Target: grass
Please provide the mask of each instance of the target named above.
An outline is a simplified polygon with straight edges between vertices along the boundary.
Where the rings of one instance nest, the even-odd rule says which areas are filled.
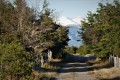
[[[34,80],[56,80],[54,76],[55,76],[59,73],[57,73],[60,67],[61,61],[63,61],[59,59],[56,59],[52,60],[47,63],[45,63],[43,67],[38,69],[39,70],[34,70],[34,74],[36,79]]]
[[[92,66],[89,68],[91,68],[91,72],[88,73],[91,74],[91,75],[96,77],[97,79],[102,80],[120,80],[120,70],[111,66],[108,61],[104,61],[106,62],[99,60],[101,61],[94,61],[96,62],[92,61],[94,62],[90,61],[89,63],[91,64],[92,62]]]
[[[96,70],[95,69],[94,74],[98,79],[103,80],[115,80],[117,79],[115,78],[119,78],[119,79],[116,80],[118,80],[120,79],[120,74],[120,70],[116,68],[112,67],[113,68],[105,68],[98,70]]]

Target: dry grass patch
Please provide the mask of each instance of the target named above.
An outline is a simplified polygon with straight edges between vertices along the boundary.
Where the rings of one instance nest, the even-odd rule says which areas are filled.
[[[120,77],[120,69],[118,69],[113,67],[111,68],[102,69],[91,71],[93,72],[89,72],[92,74],[97,78],[103,80],[117,80],[113,78],[117,78]],[[119,79],[118,78],[118,80],[119,80]]]
[[[40,80],[40,78],[45,78],[45,80],[48,80],[53,77],[57,75],[58,75],[57,70],[59,69],[59,65],[61,61],[61,59],[54,59],[50,61],[49,62],[44,64],[44,66],[39,70],[41,71],[34,71],[33,75],[34,74],[35,75],[35,79],[33,80]]]

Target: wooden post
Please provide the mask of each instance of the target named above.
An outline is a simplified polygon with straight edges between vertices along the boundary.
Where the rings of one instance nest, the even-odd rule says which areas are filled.
[[[52,58],[52,53],[49,49],[48,51],[48,60],[49,62]]]
[[[119,69],[120,67],[120,57],[119,59]]]
[[[41,57],[41,66],[42,68],[44,64],[44,60],[42,55]]]
[[[116,65],[116,57],[114,57],[114,67],[118,67]]]
[[[116,60],[117,58],[116,62],[117,60],[116,65],[118,69],[119,67],[119,57],[117,56]]]
[[[112,57],[112,61],[111,59],[112,62],[112,65],[114,65],[114,56],[110,56]]]
[[[109,62],[111,65],[111,54],[109,57]]]
[[[114,56],[110,55],[109,59],[109,63],[112,65],[114,65]]]
[[[109,58],[109,63],[112,64],[112,55],[110,55]]]
[[[43,59],[44,59],[44,63],[47,63],[47,54],[44,54]]]

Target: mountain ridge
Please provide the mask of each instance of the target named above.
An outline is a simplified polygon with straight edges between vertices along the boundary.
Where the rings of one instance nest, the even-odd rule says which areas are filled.
[[[80,20],[81,22],[81,18],[77,17],[72,19],[72,18],[67,17],[63,16],[62,16],[60,17],[59,17],[58,21],[56,23],[63,26],[67,27],[74,26],[79,26],[81,24]]]

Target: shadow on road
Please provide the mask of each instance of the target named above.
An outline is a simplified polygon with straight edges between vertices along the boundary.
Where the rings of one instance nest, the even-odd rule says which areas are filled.
[[[66,56],[64,58],[63,62],[68,62],[66,63],[73,62],[77,62],[84,63],[88,61],[89,60],[95,60],[97,58],[94,56],[80,56],[68,54],[66,54]]]
[[[49,77],[44,76],[39,79],[40,80],[57,80],[57,78],[53,77],[49,78]]]
[[[67,54],[63,60],[61,64],[61,68],[58,73],[63,73],[76,72],[86,72],[91,70],[90,65],[91,67],[91,65],[87,63],[87,61],[92,59],[96,59],[97,58],[93,56],[87,57],[82,57],[73,55]]]

